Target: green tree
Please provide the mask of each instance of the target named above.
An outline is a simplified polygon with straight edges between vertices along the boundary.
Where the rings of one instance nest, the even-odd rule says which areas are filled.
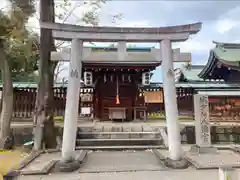
[[[12,72],[12,76],[13,82],[21,82],[25,81],[32,82],[36,82],[37,80],[36,74],[35,76],[34,73],[38,68],[37,64],[39,57],[38,51],[39,47],[38,46],[37,37],[32,35],[29,35],[23,43],[15,40],[11,42],[11,47],[8,48],[6,52],[7,56],[7,59],[9,63],[10,68]]]
[[[34,77],[34,71],[37,70],[37,62],[39,58],[39,39],[38,35],[28,31],[26,27],[29,17],[31,17],[36,13],[35,7],[34,0],[9,0],[12,6],[12,13],[11,20],[13,23],[18,25],[16,29],[13,29],[11,33],[14,37],[9,45],[11,45],[7,52],[7,58],[9,62],[12,73],[13,81],[36,81],[36,77]]]
[[[32,55],[27,56],[27,51],[29,55],[29,48],[30,40],[33,40],[33,38],[29,38],[29,34],[25,26],[27,22],[29,17],[34,13],[34,6],[30,0],[28,6],[21,7],[17,5],[21,4],[19,0],[11,0],[11,9],[5,13],[3,10],[0,10],[0,68],[3,87],[2,94],[2,103],[0,125],[0,148],[4,148],[6,139],[10,134],[10,127],[12,115],[13,107],[13,93],[12,78],[12,74],[16,73],[14,68],[19,57],[19,52],[22,52],[26,58],[20,59],[26,62],[22,64],[27,64],[25,59],[29,60]]]

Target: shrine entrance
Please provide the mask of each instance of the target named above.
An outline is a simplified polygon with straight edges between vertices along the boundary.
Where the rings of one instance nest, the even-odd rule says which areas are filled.
[[[96,67],[91,67],[87,63],[83,65],[84,72],[91,72],[94,80],[95,78],[94,87],[94,97],[95,101],[93,107],[94,117],[104,121],[109,120],[122,120],[120,121],[145,120],[146,118],[146,109],[144,101],[144,97],[140,95],[139,88],[139,84],[141,84],[142,79],[141,77],[143,72],[149,72],[156,67],[159,63],[154,64],[149,66],[146,65],[138,67],[136,65],[116,65],[115,67],[104,64],[100,66]]]

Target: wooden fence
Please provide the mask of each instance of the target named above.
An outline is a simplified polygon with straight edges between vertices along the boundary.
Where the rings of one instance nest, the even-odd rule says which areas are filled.
[[[36,99],[37,89],[35,88],[14,88],[14,108],[13,117],[16,118],[30,118],[33,116]],[[54,108],[55,116],[63,116],[64,114],[65,105],[66,99],[66,88],[54,88]]]
[[[23,88],[15,87],[14,90],[14,110],[13,115],[14,119],[27,119],[32,117],[34,112],[35,103],[36,99],[37,89],[36,87],[33,88],[29,87]],[[181,89],[177,89],[177,96],[179,111],[182,112],[190,112],[190,114],[193,114],[193,91],[191,90],[192,91],[186,93],[187,89],[184,91]],[[65,107],[66,99],[66,92],[67,88],[65,87],[55,87],[54,90],[54,108],[55,116],[64,116]],[[164,103],[149,103],[151,104],[146,104],[149,117],[149,119],[152,115],[154,119],[156,118],[160,118],[165,115],[164,107]],[[81,100],[79,100],[79,113],[80,111],[80,107],[83,106],[88,106],[86,107],[92,106],[91,103],[83,102],[81,104]],[[90,92],[87,88],[80,89],[82,94]]]

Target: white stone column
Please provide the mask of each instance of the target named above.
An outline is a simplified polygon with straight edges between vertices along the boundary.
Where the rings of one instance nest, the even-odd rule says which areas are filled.
[[[219,170],[219,180],[237,180],[238,178],[238,172],[234,169],[230,167],[229,168],[227,167],[220,167]]]
[[[163,40],[162,39],[160,48],[161,50],[162,59],[163,77],[163,84],[164,96],[165,110],[167,126],[168,138],[168,142],[170,158],[173,160],[179,160],[181,157],[181,145],[180,128],[178,120],[178,112],[176,94],[175,79],[174,75],[173,62],[173,56],[172,52],[171,41],[169,40]]]
[[[126,54],[127,49],[126,44],[126,42],[125,41],[122,41],[118,42],[117,48],[119,50],[117,51],[118,53],[118,60],[123,61],[124,61]]]
[[[77,39],[73,39],[72,41],[71,50],[71,54],[69,70],[68,82],[67,91],[66,104],[65,111],[64,128],[63,133],[62,154],[62,161],[65,162],[71,161],[75,159],[74,155],[75,153],[76,132],[77,130],[78,109],[79,103],[80,84],[82,65],[83,41]]]

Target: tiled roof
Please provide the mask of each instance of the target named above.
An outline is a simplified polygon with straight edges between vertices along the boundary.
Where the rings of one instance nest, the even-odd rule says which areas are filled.
[[[191,66],[183,68],[182,70],[181,68],[182,74],[182,78],[179,79],[181,83],[182,80],[185,80],[189,82],[194,81],[204,81],[203,79],[198,76],[198,75],[202,70],[204,67],[205,66],[197,65],[191,65]]]
[[[204,78],[208,78],[209,76],[209,74],[212,70],[213,69],[218,66],[219,63],[224,65],[228,67],[236,70],[240,70],[240,44],[226,43],[213,42],[216,44],[216,47],[211,50],[210,53],[208,61],[206,65],[200,73],[199,72],[199,77]]]
[[[240,44],[221,43],[220,43],[216,42],[216,46],[213,50],[214,53],[218,60],[222,61],[226,61],[228,63],[233,66],[239,66],[240,58]]]

